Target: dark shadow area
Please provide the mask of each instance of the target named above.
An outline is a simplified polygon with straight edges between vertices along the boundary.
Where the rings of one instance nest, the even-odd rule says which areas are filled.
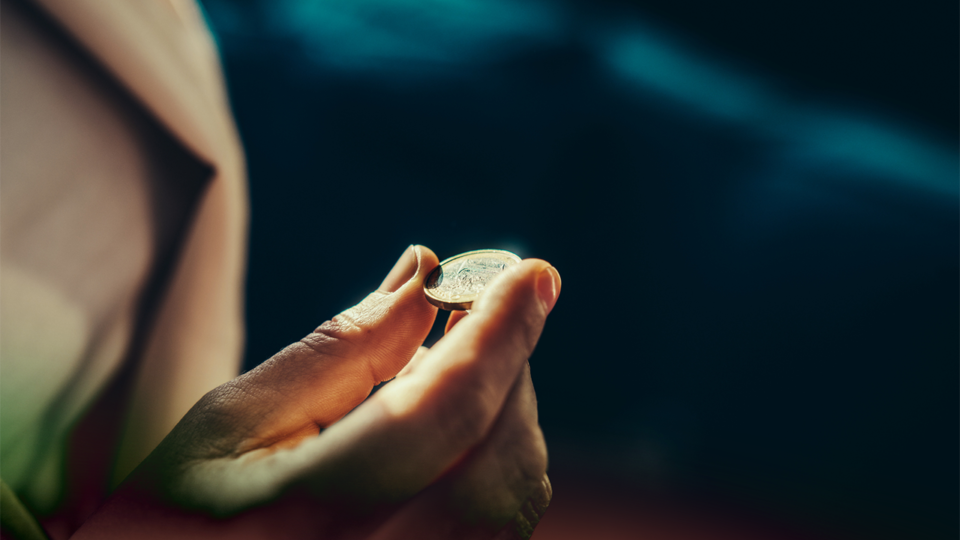
[[[733,508],[805,529],[858,538],[955,538],[958,531],[958,328],[960,217],[958,210],[956,5],[894,8],[857,2],[797,4],[666,2],[537,4],[452,2],[426,16],[406,3],[359,2],[363,9],[317,8],[328,4],[208,1],[203,3],[221,43],[233,104],[248,156],[252,211],[246,368],[251,368],[373,290],[408,243],[425,244],[443,258],[471,249],[500,248],[551,261],[563,275],[563,292],[531,363],[558,496],[580,489]]]

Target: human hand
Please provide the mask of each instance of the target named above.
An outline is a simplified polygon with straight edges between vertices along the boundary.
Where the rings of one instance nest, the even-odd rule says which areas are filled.
[[[424,246],[410,248],[377,291],[255,369],[209,392],[183,419],[97,513],[78,532],[77,538],[301,537],[394,539],[401,538],[528,538],[552,494],[546,475],[546,448],[537,420],[536,402],[527,361],[560,291],[559,274],[543,260],[526,260],[502,273],[479,299],[470,315],[454,314],[448,323],[446,335],[430,350],[421,347],[437,313],[425,299],[421,287],[425,275],[439,263],[436,256]],[[374,384],[396,377],[393,381],[366,400]]]

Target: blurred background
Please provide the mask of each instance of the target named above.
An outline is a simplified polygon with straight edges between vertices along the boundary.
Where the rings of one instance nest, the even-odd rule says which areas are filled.
[[[501,248],[552,262],[563,276],[564,290],[531,362],[555,490],[553,505],[533,538],[958,538],[958,390],[960,217],[958,213],[958,3],[942,2],[623,0],[202,0],[221,47],[232,101],[249,162],[252,220],[248,287],[246,368],[251,368],[373,290],[408,243],[427,244],[442,258],[475,248]],[[429,341],[442,333],[443,315]]]

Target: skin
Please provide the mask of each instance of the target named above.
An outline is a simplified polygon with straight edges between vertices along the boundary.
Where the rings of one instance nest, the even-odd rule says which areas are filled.
[[[449,319],[445,336],[430,350],[421,346],[437,314],[421,293],[424,276],[439,263],[435,254],[423,246],[413,246],[405,252],[378,290],[253,370],[207,393],[74,537],[79,538],[201,538],[486,539],[528,538],[548,505],[552,491],[546,474],[547,450],[539,424],[528,359],[560,291],[560,275],[544,260],[529,259],[499,275],[475,304],[470,316],[457,312]],[[370,397],[375,384],[395,379]]]

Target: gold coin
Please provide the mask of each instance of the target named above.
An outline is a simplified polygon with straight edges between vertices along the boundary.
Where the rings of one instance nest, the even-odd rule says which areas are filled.
[[[445,260],[425,278],[423,287],[427,300],[432,304],[444,310],[468,310],[493,278],[507,268],[521,262],[520,257],[508,251],[488,249],[466,252]]]

